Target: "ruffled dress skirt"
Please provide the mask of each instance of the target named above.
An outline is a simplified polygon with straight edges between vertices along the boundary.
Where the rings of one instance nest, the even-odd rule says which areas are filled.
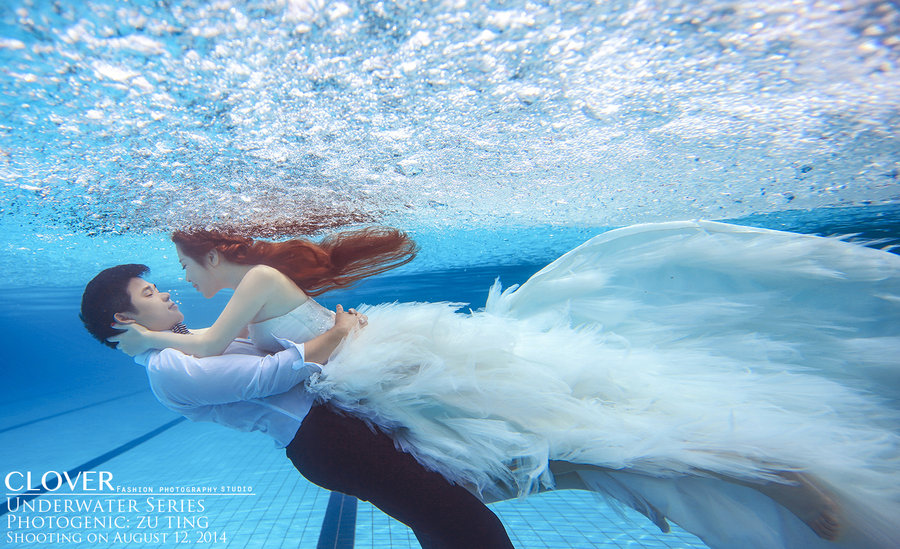
[[[527,495],[553,486],[551,459],[594,466],[578,473],[590,488],[640,511],[663,528],[665,517],[697,535],[712,547],[900,547],[900,436],[900,256],[840,240],[708,222],[675,222],[640,225],[603,233],[554,261],[520,286],[503,290],[495,283],[484,308],[474,312],[454,303],[398,303],[359,308],[369,317],[369,325],[346,340],[309,387],[321,397],[390,431],[398,444],[425,465],[482,493]],[[838,506],[842,536],[834,543],[819,538],[797,517],[749,485],[784,481],[785,471],[801,472],[825,488]]]

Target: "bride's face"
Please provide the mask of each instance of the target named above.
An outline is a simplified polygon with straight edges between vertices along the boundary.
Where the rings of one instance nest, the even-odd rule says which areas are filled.
[[[207,260],[203,264],[199,263],[183,252],[180,247],[176,245],[176,249],[179,260],[185,272],[185,280],[193,285],[194,288],[201,293],[204,297],[209,298],[216,294],[221,288],[216,281],[215,273],[212,272],[211,266]]]

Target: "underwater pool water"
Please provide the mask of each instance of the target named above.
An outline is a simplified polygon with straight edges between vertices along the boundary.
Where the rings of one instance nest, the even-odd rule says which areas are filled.
[[[224,534],[229,539],[187,539],[201,547],[313,547],[355,532],[355,547],[415,547],[409,531],[362,503],[351,520],[335,521],[328,494],[302,480],[266,438],[183,421],[154,401],[141,368],[89,338],[76,319],[82,286],[99,270],[117,263],[146,262],[160,288],[171,288],[196,325],[212,322],[225,298],[203,301],[183,280],[167,234],[185,224],[231,223],[268,229],[278,236],[373,223],[397,226],[413,234],[423,250],[415,262],[342,295],[326,296],[324,304],[445,299],[481,307],[495,276],[507,286],[521,282],[547,262],[602,230],[638,222],[703,218],[823,235],[855,235],[881,248],[900,243],[899,10],[895,3],[855,0],[829,2],[465,1],[218,0],[49,2],[12,0],[0,4],[0,289],[1,407],[0,448],[2,471],[69,471],[83,465],[113,472],[118,482],[139,487],[253,486],[253,494],[209,497],[207,513],[172,513],[190,519],[207,515],[209,527],[175,525],[151,530],[170,536],[132,540],[129,547],[170,547],[177,532]],[[589,494],[565,493],[494,505],[518,547],[703,547],[700,541],[681,530],[663,536],[639,514],[615,510]],[[10,532],[73,532],[73,527],[17,527],[5,515],[2,545],[40,548],[46,544],[5,538]],[[128,512],[129,526],[96,530],[139,534],[137,513]],[[87,544],[86,537],[59,546],[125,546],[125,540]]]
[[[366,503],[339,501],[300,477],[266,436],[232,432],[214,424],[191,424],[157,403],[149,391],[145,372],[127,357],[98,344],[85,333],[77,317],[82,287],[28,287],[0,289],[5,307],[0,312],[0,344],[4,350],[0,450],[5,471],[108,471],[121,485],[153,490],[135,501],[145,507],[149,498],[180,501],[198,497],[158,492],[164,489],[246,488],[252,492],[205,497],[203,512],[148,513],[145,509],[96,515],[123,517],[124,523],[96,528],[108,537],[87,543],[86,532],[68,525],[6,522],[7,547],[42,547],[41,540],[72,547],[170,547],[177,536],[188,536],[200,547],[324,547],[418,547],[409,530]],[[671,548],[706,547],[700,540],[675,526],[669,534],[660,533],[644,517],[590,494],[568,491],[491,505],[507,527],[516,547],[634,547]],[[525,282],[544,262],[515,265],[487,265],[376,277],[351,290],[326,295],[321,301],[327,306],[393,301],[440,300],[468,303],[474,310],[483,305],[490,285],[498,277],[505,286]],[[147,278],[172,291],[192,327],[210,324],[224,305],[227,294],[207,301],[182,281],[153,273]],[[828,232],[830,227],[896,242],[898,238],[896,219],[880,215],[867,220],[857,211],[854,226],[839,215],[821,217],[818,232]],[[28,513],[13,506],[3,519],[15,516],[17,521],[46,516],[76,519],[79,514],[36,510]],[[780,217],[767,222],[803,224],[803,217]],[[190,522],[140,525],[154,515],[158,519]],[[64,535],[68,538],[8,537]],[[47,493],[33,501],[53,501]]]
[[[121,509],[91,509],[94,517],[118,517],[127,522],[94,526],[108,537],[88,542],[89,531],[76,522],[84,514],[47,508],[25,509],[12,496],[3,511],[5,547],[171,547],[181,535],[199,547],[419,547],[409,530],[368,504],[348,501],[342,513],[335,512],[329,493],[304,480],[265,435],[239,433],[211,424],[189,423],[156,402],[148,387],[145,371],[125,356],[98,344],[85,333],[77,317],[81,287],[65,288],[23,288],[1,291],[5,306],[0,316],[4,353],[4,374],[0,454],[5,474],[14,471],[106,471],[118,485],[152,490],[132,495],[139,507],[131,512]],[[596,495],[568,492],[491,505],[506,526],[516,547],[706,547],[698,539],[676,527],[664,536],[634,511],[613,508]],[[324,305],[372,303],[387,299],[471,301],[473,309],[485,300],[489,286],[497,275],[508,284],[524,281],[539,265],[485,267],[383,277],[368,281],[359,288],[324,298]],[[227,296],[204,301],[189,285],[175,281],[171,288],[193,327],[213,321]],[[203,511],[147,511],[148,498],[158,501],[199,499],[181,492],[165,493],[161,489],[250,489],[249,493],[205,495]],[[95,502],[89,492],[63,490],[59,493],[84,502]],[[60,500],[47,492],[29,503]],[[28,523],[48,516],[67,523]],[[168,280],[150,276],[163,289]],[[31,488],[41,487],[36,475]]]

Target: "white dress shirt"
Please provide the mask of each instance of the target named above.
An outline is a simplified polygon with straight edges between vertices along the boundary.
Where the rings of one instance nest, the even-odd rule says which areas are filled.
[[[305,381],[310,375],[321,371],[321,365],[305,362],[303,345],[279,338],[279,342],[285,350],[269,355],[256,347],[248,340],[234,340],[222,355],[202,358],[192,357],[174,349],[153,350],[135,356],[135,362],[145,366],[153,393],[162,404],[193,421],[209,421],[242,431],[261,431],[273,437],[278,447],[285,447],[290,443],[301,423],[313,404],[314,398],[305,388]]]

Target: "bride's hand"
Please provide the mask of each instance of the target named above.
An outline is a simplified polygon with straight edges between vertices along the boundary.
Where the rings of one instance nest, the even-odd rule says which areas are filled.
[[[152,348],[146,336],[151,331],[141,325],[136,323],[122,324],[117,323],[112,326],[117,329],[125,330],[125,332],[107,338],[108,341],[118,343],[117,349],[132,357],[144,352]]]
[[[351,315],[355,315],[357,319],[357,326],[361,328],[366,326],[368,322],[367,316],[359,312],[352,308],[351,307],[348,311]]]
[[[341,304],[336,306],[335,323],[334,327],[345,334],[349,334],[354,328],[366,326],[368,321],[366,315],[364,315],[351,308],[345,312]]]

